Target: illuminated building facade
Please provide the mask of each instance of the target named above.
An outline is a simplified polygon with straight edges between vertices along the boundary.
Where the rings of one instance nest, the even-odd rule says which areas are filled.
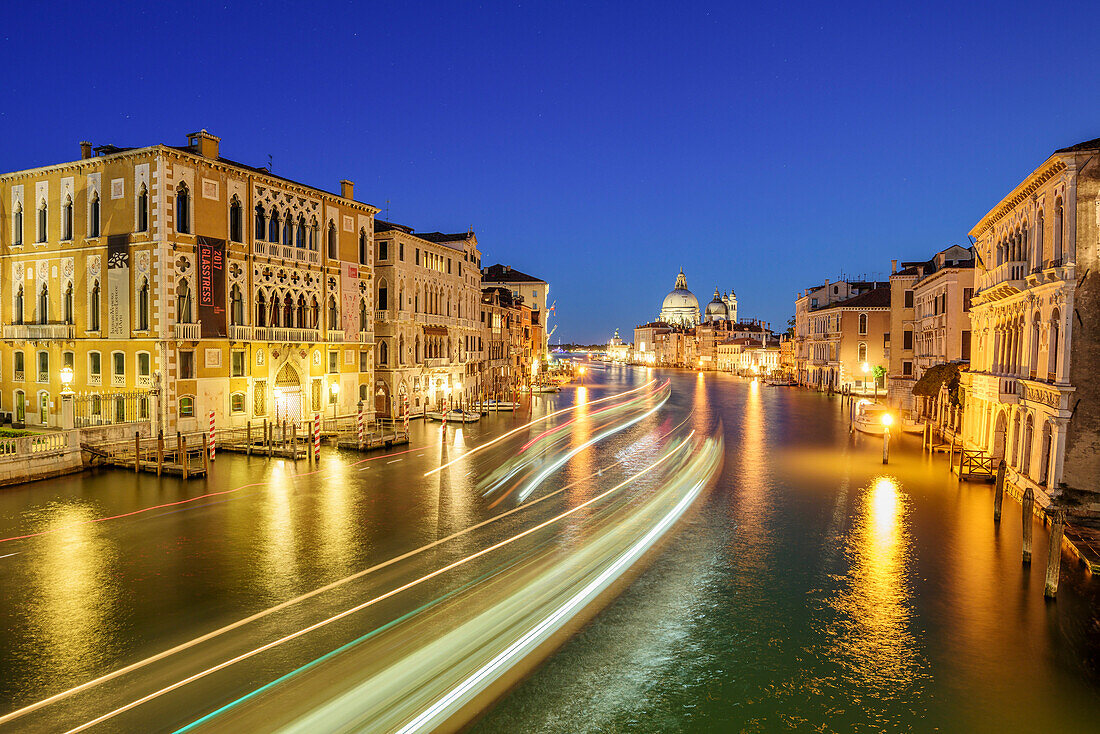
[[[407,398],[411,415],[439,407],[446,397],[455,403],[472,397],[480,386],[483,334],[479,317],[481,297],[480,254],[475,234],[417,233],[409,227],[380,220],[376,222],[374,258],[376,311],[373,315],[377,342],[372,407],[379,416],[400,417]]]
[[[337,195],[220,156],[220,139],[204,131],[190,135],[187,145],[122,148],[81,143],[79,160],[0,175],[0,244],[2,252],[0,411],[10,413],[16,424],[59,425],[59,368],[69,365],[74,373],[77,425],[144,421],[167,431],[204,428],[210,411],[222,425],[328,410],[332,400],[342,413],[352,413],[362,385],[373,385],[373,270],[370,258],[376,208],[354,200],[352,182],[343,180]]]
[[[1004,458],[1009,468],[1009,481],[1018,487],[1035,489],[1040,499],[1066,493],[1094,497],[1100,468],[1100,387],[1095,378],[1096,365],[1100,363],[1100,339],[1095,334],[1100,305],[1098,246],[1100,238],[1100,138],[1054,152],[980,220],[969,234],[975,239],[979,265],[970,315],[974,336],[970,370],[962,375],[965,412],[961,431],[967,444]]]

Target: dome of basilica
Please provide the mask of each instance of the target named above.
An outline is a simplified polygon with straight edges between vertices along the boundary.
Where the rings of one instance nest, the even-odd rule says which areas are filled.
[[[659,320],[672,325],[693,326],[699,323],[699,308],[697,299],[687,287],[686,278],[681,268],[674,288],[665,298],[663,302]]]
[[[727,320],[729,317],[728,307],[716,287],[713,299],[707,306],[705,312],[705,321],[712,321]]]

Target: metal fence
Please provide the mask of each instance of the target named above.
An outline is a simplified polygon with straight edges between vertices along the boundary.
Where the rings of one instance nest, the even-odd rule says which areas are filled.
[[[106,393],[78,394],[74,399],[74,411],[75,427],[82,427],[145,422],[149,420],[151,407],[151,391],[121,391]]]

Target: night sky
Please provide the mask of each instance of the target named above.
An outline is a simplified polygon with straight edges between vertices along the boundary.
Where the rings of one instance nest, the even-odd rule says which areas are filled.
[[[0,170],[15,170],[78,158],[78,141],[127,146],[186,143],[186,134],[204,127],[221,138],[223,156],[258,166],[272,160],[275,173],[333,191],[344,177],[356,181],[356,197],[389,211],[380,215],[420,230],[476,231],[486,264],[502,262],[550,281],[559,327],[553,340],[599,342],[654,317],[680,266],[703,306],[717,285],[738,295],[740,314],[785,325],[797,289],[844,275],[885,278],[892,258],[920,259],[966,238],[969,227],[1056,148],[1100,136],[1100,74],[1095,47],[1096,3],[753,3],[411,3],[269,4],[144,3],[83,4],[17,2],[4,5]]]

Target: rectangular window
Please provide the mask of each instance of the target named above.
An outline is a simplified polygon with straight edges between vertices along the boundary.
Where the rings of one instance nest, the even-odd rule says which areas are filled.
[[[902,370],[903,376],[912,376],[913,372],[913,365],[912,361],[903,361]]]
[[[962,331],[961,336],[961,360],[970,361],[971,347],[971,331]],[[1031,368],[1035,368],[1033,364]]]
[[[911,350],[913,347],[913,332],[909,330],[903,331],[903,349]]]
[[[89,355],[89,371],[90,375],[98,377],[101,373],[101,357],[99,352],[91,352]],[[22,357],[21,353],[17,353],[16,357]],[[21,359],[19,361],[21,364]]]
[[[420,249],[416,247],[415,252],[415,264],[420,266],[421,262],[420,253]]]
[[[359,352],[359,372],[369,372],[370,364],[370,352],[365,350]]]
[[[63,367],[67,367],[71,369],[75,369],[75,353],[67,351],[63,353]]]
[[[179,398],[179,417],[194,417],[194,398],[187,396]]]
[[[241,413],[245,412],[245,393],[231,393],[231,413]]]
[[[398,242],[398,254],[399,260],[403,262],[405,260],[404,249],[404,242]]]
[[[125,355],[120,352],[113,353],[113,375],[125,375]]]
[[[378,249],[378,256],[379,260],[388,260],[388,241],[380,241]]]
[[[245,374],[245,352],[242,350],[235,350],[231,352],[231,377],[243,377]]]
[[[451,258],[447,258],[447,262],[446,269],[447,274],[451,274],[452,272],[452,262]]]
[[[338,373],[338,352],[334,351],[330,351],[328,354],[328,373]]]
[[[973,293],[973,288],[963,288],[963,311],[968,313],[971,309],[971,304]]]
[[[194,351],[190,350],[182,350],[178,352],[179,362],[179,367],[178,371],[179,379],[194,379]]]
[[[914,304],[914,292],[911,290],[904,290],[904,308],[913,308]]]
[[[144,352],[137,355],[138,375],[147,377],[151,375],[151,362],[149,354]]]

